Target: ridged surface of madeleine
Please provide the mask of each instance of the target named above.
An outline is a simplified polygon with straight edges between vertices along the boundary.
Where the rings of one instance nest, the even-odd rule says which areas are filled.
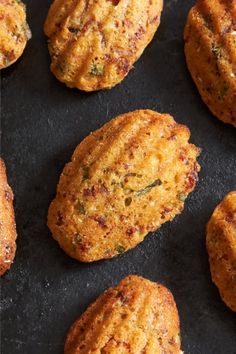
[[[13,261],[15,256],[16,246],[16,236],[17,238],[16,232],[14,212],[13,205],[13,195],[12,191],[7,182],[6,170],[5,165],[2,159],[0,159],[0,275],[3,275],[10,267]]]
[[[236,311],[236,190],[228,194],[216,208],[207,226],[207,239],[206,239],[212,278],[213,281],[218,288],[222,299],[231,310]]]
[[[184,34],[185,44],[185,53],[188,67],[194,81],[204,101],[215,116],[224,122],[229,123],[236,127],[236,0],[198,0],[195,6],[190,10],[187,21]]]
[[[145,354],[160,354],[164,353],[181,354],[180,346],[179,323],[178,313],[174,299],[170,291],[162,285],[137,276],[128,276],[120,282],[117,286],[106,291],[96,300],[74,324],[71,328],[68,334],[65,346],[64,354]]]
[[[70,87],[75,87],[87,91],[92,91],[106,88],[110,88],[122,81],[153,37],[160,22],[160,17],[164,0],[96,0],[55,0],[51,6],[46,20],[44,29],[46,34],[49,38],[49,49],[52,61],[51,66],[51,70],[58,79]]]
[[[0,0],[0,70],[10,65],[16,61],[22,54],[27,42],[31,35],[28,25],[26,21],[26,16],[25,5],[21,1],[17,0]]]
[[[66,165],[60,178],[56,197],[51,204],[48,215],[48,224],[54,237],[65,251],[72,257],[82,261],[89,262],[105,258],[110,258],[122,253],[134,247],[144,239],[148,232],[153,231],[182,211],[186,197],[195,187],[199,166],[196,159],[200,151],[193,145],[188,142],[190,133],[187,127],[176,123],[170,115],[147,110],[140,110],[119,116],[85,138],[76,149],[72,157],[72,161]]]

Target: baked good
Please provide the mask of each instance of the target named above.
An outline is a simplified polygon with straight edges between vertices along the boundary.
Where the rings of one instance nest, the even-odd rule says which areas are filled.
[[[13,203],[13,194],[11,189],[7,181],[6,170],[5,165],[2,159],[0,159],[0,276],[2,276],[10,267],[13,261],[15,256],[16,246],[16,231],[14,214]]]
[[[224,122],[229,123],[236,127],[236,31],[236,0],[198,0],[189,13],[184,33],[186,59],[189,70],[203,100],[214,115]]]
[[[207,226],[207,233],[206,242],[209,258],[212,280],[218,288],[222,299],[231,310],[236,311],[236,191],[228,193],[221,203],[217,206],[213,213]]]
[[[185,199],[194,188],[198,177],[199,166],[196,160],[200,150],[188,142],[190,133],[187,127],[176,123],[170,115],[162,114],[149,110],[139,110],[121,115],[88,136],[80,143],[73,154],[71,162],[66,165],[60,178],[56,197],[50,205],[48,216],[48,224],[53,236],[68,255],[81,261],[90,262],[101,259],[114,257],[134,247],[141,242],[150,231],[154,231],[167,221],[171,220],[182,211]]]
[[[133,66],[134,62],[140,57],[145,48],[152,39],[160,23],[160,17],[163,5],[163,0],[127,0],[101,0],[97,1],[79,0],[55,0],[51,6],[44,27],[45,33],[49,38],[48,44],[52,62],[51,65],[51,70],[57,78],[68,86],[77,88],[86,91],[93,91],[112,87],[121,82]]]
[[[26,12],[25,5],[19,0],[0,0],[0,69],[7,67],[15,62],[22,54],[25,48],[27,42],[31,37],[31,33],[28,25],[26,21]]]
[[[174,299],[170,291],[162,285],[137,276],[128,276],[120,282],[117,286],[106,291],[97,299],[73,325],[69,331],[65,345],[64,354],[93,354],[91,353],[116,354],[120,353],[127,354],[142,354],[146,353],[154,354],[163,353],[180,354],[180,330],[178,313]]]

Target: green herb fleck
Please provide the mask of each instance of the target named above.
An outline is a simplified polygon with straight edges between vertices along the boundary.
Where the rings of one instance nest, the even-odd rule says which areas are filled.
[[[116,248],[117,253],[120,254],[124,253],[125,251],[125,247],[121,245],[118,245]]]
[[[130,205],[132,202],[132,198],[131,197],[127,197],[125,200],[125,206],[130,206]]]
[[[159,186],[163,183],[160,181],[162,180],[158,179],[152,183],[141,190],[137,192],[137,196],[141,196],[146,194],[151,191],[154,187]]]
[[[84,205],[80,202],[82,201],[78,201],[75,207],[76,207],[77,211],[78,210],[80,214],[85,215],[86,213]]]
[[[93,63],[92,65],[89,73],[92,75],[96,76],[100,76],[103,75],[104,70],[103,66],[100,65],[96,63]]]
[[[184,202],[186,200],[187,196],[187,194],[183,192],[180,192],[180,194],[179,192],[177,196],[180,201]]]
[[[216,44],[213,44],[212,47],[212,52],[217,59],[221,58],[221,46]]]
[[[219,95],[220,99],[223,99],[227,92],[229,88],[229,87],[226,83],[219,92]]]
[[[88,166],[84,166],[83,169],[83,180],[85,180],[89,179],[89,167]]]

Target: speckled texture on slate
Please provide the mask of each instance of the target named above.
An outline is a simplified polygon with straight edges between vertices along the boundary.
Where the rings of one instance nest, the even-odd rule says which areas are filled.
[[[62,354],[65,336],[69,326],[103,290],[118,283],[120,279],[131,273],[140,274],[152,280],[160,281],[170,288],[176,298],[181,320],[182,346],[185,353],[198,354],[236,354],[236,316],[221,301],[217,290],[211,281],[205,247],[205,226],[213,209],[227,192],[236,188],[236,129],[225,125],[214,118],[202,102],[186,68],[183,51],[182,33],[187,13],[193,2],[188,0],[166,0],[161,25],[154,40],[125,81],[110,91],[88,94],[68,89],[49,73],[49,58],[42,26],[51,0],[29,0],[28,5],[29,21],[33,36],[21,60],[2,73],[2,102],[1,106],[2,144],[2,155],[6,161],[10,183],[15,193],[15,205],[18,234],[18,248],[14,265],[2,280],[1,306],[2,354]],[[51,237],[46,225],[47,208],[54,195],[60,172],[78,143],[91,131],[96,129],[116,115],[136,108],[149,108],[172,114],[178,122],[188,125],[192,133],[191,141],[203,149],[200,159],[202,170],[198,187],[187,201],[185,211],[172,222],[165,225],[158,231],[147,237],[145,241],[133,250],[118,258],[88,265],[77,262],[65,255]]]

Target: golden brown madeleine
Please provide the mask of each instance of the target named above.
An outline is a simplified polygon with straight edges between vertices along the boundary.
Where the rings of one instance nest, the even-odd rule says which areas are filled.
[[[138,276],[131,275],[122,280],[116,287],[108,289],[97,299],[73,325],[69,331],[65,345],[64,354],[89,354],[95,353],[112,354],[125,353],[141,354],[145,353],[150,354],[167,353],[180,354],[180,330],[178,313],[174,299],[170,291],[160,284],[152,282],[148,280]]]
[[[5,271],[9,269],[13,261],[15,256],[16,246],[16,231],[14,214],[13,203],[13,195],[12,191],[7,182],[6,170],[5,165],[2,159],[0,159],[0,275],[4,275]]]
[[[121,82],[133,66],[134,62],[140,57],[145,48],[152,39],[160,23],[160,17],[164,0],[55,0],[51,6],[44,27],[45,33],[49,38],[49,49],[52,61],[51,65],[51,69],[57,79],[63,82],[70,87],[74,87],[86,91],[93,91],[112,87]]]
[[[206,243],[209,256],[209,260],[211,271],[212,279],[218,288],[222,299],[231,310],[236,311],[236,191],[230,192],[216,208],[207,226],[207,234]]]
[[[190,10],[187,21],[184,34],[185,46],[185,53],[188,67],[194,81],[204,101],[215,116],[224,122],[232,124],[236,127],[236,0],[198,0],[195,6]]]
[[[28,40],[31,36],[30,30],[26,21],[26,14],[25,5],[19,0],[0,0],[0,70],[14,63],[22,54]]]
[[[170,115],[162,114],[149,110],[139,110],[119,116],[85,138],[76,149],[72,157],[72,161],[66,165],[60,178],[56,197],[49,208],[48,223],[54,237],[67,254],[76,259],[87,262],[113,257],[134,247],[142,241],[149,231],[153,231],[182,211],[186,197],[195,187],[199,166],[196,161],[199,151],[195,146],[188,143],[190,133],[187,127],[176,123]]]

